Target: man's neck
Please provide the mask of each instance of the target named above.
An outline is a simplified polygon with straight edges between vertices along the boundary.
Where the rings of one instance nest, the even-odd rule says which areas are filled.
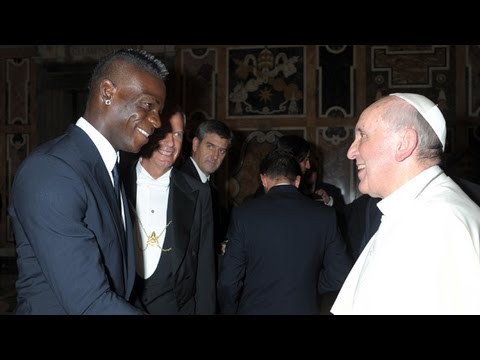
[[[267,193],[272,187],[278,186],[293,185],[287,178],[282,177],[274,179],[268,178],[267,179],[267,185],[265,190],[266,190]]]

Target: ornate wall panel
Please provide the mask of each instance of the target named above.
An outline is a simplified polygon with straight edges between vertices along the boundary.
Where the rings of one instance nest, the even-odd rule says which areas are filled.
[[[356,196],[355,180],[353,174],[352,162],[346,158],[346,152],[351,143],[353,131],[351,126],[340,126],[351,123],[355,115],[355,102],[356,86],[355,71],[356,63],[354,46],[348,45],[319,45],[317,49],[317,58],[316,69],[318,74],[317,95],[318,116],[321,124],[328,120],[328,124],[334,124],[329,126],[315,127],[315,140],[320,161],[321,171],[320,175],[323,181],[334,185],[341,189],[343,197],[347,203],[353,200]]]
[[[227,72],[228,96],[227,117],[254,116],[301,116],[305,114],[305,48],[301,46],[292,46],[276,47],[267,46],[263,47],[235,48],[227,49]]]
[[[188,121],[200,116],[201,120],[215,118],[216,114],[215,109],[217,65],[217,50],[210,48],[199,48],[195,49],[181,49],[181,65],[183,100],[183,105],[187,115]]]
[[[468,110],[468,116],[480,116],[480,45],[468,45],[466,51],[467,51],[466,62],[468,90],[467,98]]]
[[[345,203],[349,203],[355,199],[358,195],[357,186],[356,170],[353,162],[346,157],[347,152],[354,138],[354,127],[343,127],[316,127],[316,140],[317,148],[320,153],[318,156],[322,159],[323,171],[323,181],[335,185],[341,189],[344,197]]]
[[[29,100],[28,93],[30,82],[30,59],[6,59],[6,66],[7,106],[7,125],[29,125]]]
[[[354,46],[340,45],[335,46],[331,45],[323,45],[317,47],[318,95],[318,117],[352,117],[354,114],[354,52]]]
[[[174,45],[144,45],[122,44],[111,45],[105,44],[107,45],[42,45],[38,46],[38,56],[43,60],[41,61],[60,63],[95,63],[103,57],[116,50],[128,48],[142,49],[159,55],[163,60],[167,60],[167,66],[169,69],[173,68],[173,62],[169,67],[170,59],[174,58],[176,50]]]
[[[30,57],[15,56],[13,49],[11,54],[0,54],[0,80],[5,86],[0,88],[1,105],[0,130],[0,143],[1,147],[0,156],[0,177],[2,181],[0,185],[0,248],[13,249],[13,238],[7,214],[8,197],[17,168],[30,151],[36,144],[36,79],[35,64]]]
[[[439,105],[447,121],[455,119],[455,88],[456,82],[455,63],[455,47],[446,45],[387,45],[383,46],[367,46],[367,105],[383,96],[395,92],[413,92],[423,94]]]

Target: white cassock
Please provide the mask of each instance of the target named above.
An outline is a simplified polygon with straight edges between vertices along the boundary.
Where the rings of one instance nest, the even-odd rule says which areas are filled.
[[[480,314],[480,208],[437,166],[433,166],[420,174],[377,204],[383,214],[381,224],[377,232],[368,243],[349,274],[331,310],[335,314]]]

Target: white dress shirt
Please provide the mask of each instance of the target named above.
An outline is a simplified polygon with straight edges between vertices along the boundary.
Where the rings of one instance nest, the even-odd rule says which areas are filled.
[[[157,268],[162,252],[165,236],[167,225],[167,214],[171,169],[157,179],[152,178],[150,174],[144,169],[139,161],[136,166],[137,180],[136,218],[135,221],[136,225],[135,238],[136,244],[135,248],[136,260],[136,268],[138,275],[145,279],[150,277]],[[147,244],[147,238],[154,232],[159,238],[157,244]]]

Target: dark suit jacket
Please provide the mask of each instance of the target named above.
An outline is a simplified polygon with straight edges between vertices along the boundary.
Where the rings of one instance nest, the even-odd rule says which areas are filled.
[[[452,178],[469,197],[479,206],[480,206],[480,185],[463,178],[453,176]]]
[[[319,294],[340,289],[351,267],[351,262],[345,251],[345,245],[337,228],[335,211],[301,194],[294,186],[288,185],[274,186],[266,195],[248,201],[241,206],[232,210],[232,216],[227,235],[228,243],[220,271],[217,287],[220,308],[223,314],[320,314]]]
[[[332,197],[334,201],[333,206],[336,210],[337,214],[342,213],[345,206],[345,202],[340,188],[332,184],[323,182],[321,181],[317,181],[315,186],[315,190],[319,189],[323,189]]]
[[[172,259],[172,271],[174,275],[174,291],[179,313],[182,313],[182,308],[193,309],[195,314],[214,314],[216,301],[215,278],[215,269],[213,245],[213,236],[211,196],[208,185],[204,184],[174,168],[171,173],[169,198],[167,212],[167,220],[173,223],[167,228],[165,242],[173,244]],[[132,217],[136,216],[134,209],[136,202],[136,161],[129,170],[129,176],[125,179]]]
[[[225,239],[225,235],[227,230],[229,217],[228,211],[220,205],[219,197],[219,193],[217,188],[212,180],[210,184],[212,200],[212,204],[214,225],[214,243],[217,254],[219,251],[221,242]],[[179,169],[181,171],[193,177],[199,181],[202,181],[195,166],[190,156]]]
[[[373,198],[366,194],[364,194],[345,206],[344,214],[345,212],[346,225],[345,238],[347,245],[347,249],[349,253],[354,261],[358,258],[371,237],[376,233],[380,225],[382,214],[376,204],[382,199],[378,198]]]
[[[25,160],[18,170],[12,189],[9,211],[15,234],[18,270],[17,293],[17,314],[141,314],[142,312],[128,303],[135,276],[134,253],[130,217],[126,216],[127,237],[123,228],[122,218],[109,174],[96,147],[82,129],[72,124],[64,135],[41,146]]]

